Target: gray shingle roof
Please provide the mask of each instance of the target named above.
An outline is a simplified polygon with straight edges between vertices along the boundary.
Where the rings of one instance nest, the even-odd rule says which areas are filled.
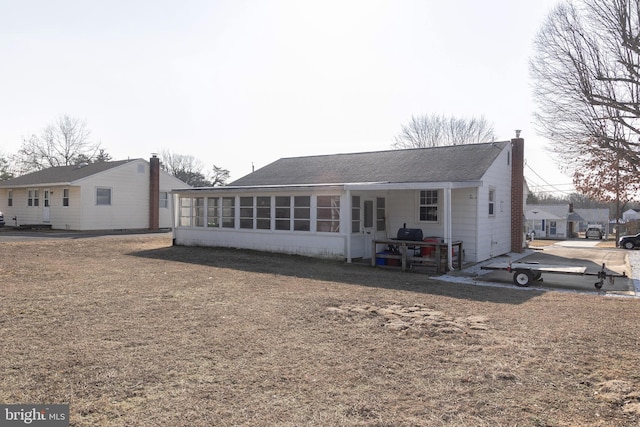
[[[63,183],[69,184],[80,179],[120,166],[130,161],[129,159],[120,161],[93,163],[80,167],[78,165],[54,167],[31,173],[5,181],[0,181],[0,187],[18,187],[32,185],[60,184]]]
[[[293,185],[308,184],[332,184],[378,182],[400,183],[409,182],[455,182],[479,180],[509,142],[495,142],[491,143],[460,145],[431,148],[397,150],[287,158],[282,158],[231,183],[230,186]]]

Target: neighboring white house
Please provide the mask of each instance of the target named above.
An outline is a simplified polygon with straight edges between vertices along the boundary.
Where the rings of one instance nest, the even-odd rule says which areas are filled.
[[[633,209],[628,209],[627,211],[623,212],[622,216],[623,222],[625,222],[632,221],[640,219],[640,214],[637,210]]]
[[[536,238],[553,238],[562,239],[566,238],[577,237],[577,233],[586,230],[588,224],[596,224],[601,225],[606,235],[608,234],[609,212],[608,208],[584,209],[574,209],[571,203],[567,205],[525,205],[525,226],[528,232],[534,232]]]
[[[372,258],[372,240],[396,238],[399,227],[420,228],[425,237],[436,236],[449,245],[454,241],[462,241],[465,260],[471,262],[480,261],[512,251],[522,251],[524,238],[523,213],[524,206],[523,163],[524,140],[518,138],[510,141],[418,149],[328,155],[280,159],[224,187],[181,189],[173,191],[177,199],[175,215],[174,241],[175,245],[194,245],[230,247],[351,260],[355,258]]]
[[[0,182],[0,209],[3,213],[8,226],[45,225],[54,229],[83,230],[155,229],[172,227],[172,200],[169,192],[174,188],[186,188],[187,184],[160,169],[158,158],[154,156],[148,161],[140,159],[73,165],[49,168]]]

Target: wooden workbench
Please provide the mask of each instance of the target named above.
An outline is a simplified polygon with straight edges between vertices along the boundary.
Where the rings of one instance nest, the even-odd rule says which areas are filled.
[[[387,259],[387,265],[391,265],[388,260],[395,260],[399,261],[399,265],[403,271],[407,270],[412,265],[435,265],[437,274],[441,274],[446,272],[448,268],[449,256],[446,243],[427,241],[384,240],[374,240],[372,243],[372,266],[376,268],[378,259]],[[455,255],[451,261],[455,262],[454,268],[458,269],[462,269],[462,241],[455,241],[450,244]],[[416,256],[414,251],[418,250],[421,252],[423,247],[429,247],[433,248],[434,257],[430,257]],[[377,245],[385,245],[385,247],[392,247],[397,248],[397,253],[378,253]]]

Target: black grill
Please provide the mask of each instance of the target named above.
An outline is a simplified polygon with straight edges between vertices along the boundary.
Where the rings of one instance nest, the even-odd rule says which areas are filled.
[[[397,240],[414,241],[423,241],[423,233],[421,229],[417,228],[409,228],[403,227],[398,230],[397,235]]]

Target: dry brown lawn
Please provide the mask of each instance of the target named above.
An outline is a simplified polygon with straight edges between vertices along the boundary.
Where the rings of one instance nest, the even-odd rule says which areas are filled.
[[[637,299],[443,283],[421,274],[374,269],[368,266],[225,249],[173,247],[167,234],[0,243],[0,265],[1,403],[70,403],[72,426],[599,426],[637,426],[640,422],[640,303]]]

